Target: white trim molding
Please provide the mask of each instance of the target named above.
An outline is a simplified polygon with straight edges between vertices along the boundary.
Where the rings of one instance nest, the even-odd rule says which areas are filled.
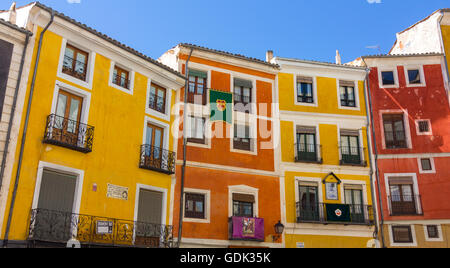
[[[233,193],[252,195],[255,197],[255,201],[253,209],[253,213],[255,218],[259,218],[259,199],[258,197],[259,193],[259,189],[255,188],[245,185],[231,185],[233,186],[228,186],[228,217],[232,217],[233,215]]]
[[[109,74],[108,85],[113,88],[117,89],[127,94],[132,95],[133,95],[134,89],[135,72],[131,69],[125,66],[114,61],[111,61],[111,64]],[[128,72],[129,74],[129,89],[125,88],[114,83],[113,82],[114,77],[113,76],[114,74],[114,70],[115,66],[116,66]]]
[[[183,215],[183,222],[200,223],[202,223],[209,224],[211,219],[211,192],[210,190],[206,190],[189,188],[185,188],[184,197]],[[205,196],[205,200],[204,209],[205,217],[204,219],[190,218],[186,218],[185,216],[186,200],[186,196],[185,198],[186,193],[200,194]]]
[[[390,246],[393,247],[417,247],[417,240],[416,236],[415,227],[414,225],[394,224],[393,225],[389,225],[388,228],[390,242]],[[393,233],[392,229],[395,226],[403,227],[401,226],[410,227],[411,229],[412,236],[413,242],[411,243],[395,243],[393,237]]]

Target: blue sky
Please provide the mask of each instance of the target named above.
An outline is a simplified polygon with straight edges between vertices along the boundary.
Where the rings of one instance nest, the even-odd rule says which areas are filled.
[[[265,52],[270,49],[278,56],[321,61],[334,62],[336,48],[341,52],[343,62],[351,61],[362,55],[379,54],[379,50],[366,47],[379,45],[382,53],[387,53],[395,41],[395,34],[441,8],[450,8],[450,2],[446,0],[281,0],[274,1],[262,0],[173,0],[169,1],[143,0],[40,0],[40,2],[81,22],[155,59],[180,42],[190,43],[261,59],[265,59]],[[12,1],[2,0],[0,9],[8,9]],[[28,4],[32,0],[18,0],[17,6]]]

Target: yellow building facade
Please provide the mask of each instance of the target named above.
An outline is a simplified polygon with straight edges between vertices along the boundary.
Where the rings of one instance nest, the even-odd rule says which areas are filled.
[[[35,42],[24,107],[18,111],[21,123],[13,171],[7,179],[9,186],[7,201],[0,212],[1,239],[11,246],[65,245],[70,240],[75,246],[82,245],[156,247],[170,246],[173,202],[175,150],[171,126],[175,118],[171,113],[177,91],[185,84],[182,75],[134,50],[39,3],[18,10],[18,16],[26,16],[24,27],[33,30]],[[39,53],[36,76],[32,72]],[[19,144],[26,130],[26,135],[23,148]],[[42,35],[42,46],[39,48],[39,39]],[[49,25],[48,29],[41,35],[44,28]]]
[[[365,69],[345,65],[316,62],[276,57],[272,61],[282,66],[278,78],[278,87],[277,98],[279,103],[280,125],[280,158],[285,206],[285,247],[290,248],[353,248],[373,246],[374,223],[371,188],[370,162],[367,138],[367,123],[364,90]]]

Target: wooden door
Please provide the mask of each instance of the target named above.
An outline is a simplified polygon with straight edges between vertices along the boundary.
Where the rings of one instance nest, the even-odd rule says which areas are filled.
[[[150,124],[148,124],[147,127],[146,144],[145,161],[145,165],[160,169],[162,167],[163,149],[163,145],[164,129],[160,127]]]

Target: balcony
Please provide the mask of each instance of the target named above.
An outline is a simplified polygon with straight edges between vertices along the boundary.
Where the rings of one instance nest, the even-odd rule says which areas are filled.
[[[365,155],[366,148],[356,147],[349,147],[345,146],[347,147],[340,147],[341,157],[340,161],[340,165],[359,166],[361,166],[366,167],[368,162],[363,160],[363,155]]]
[[[397,195],[392,196],[388,196],[390,207],[390,216],[419,216],[423,215],[421,208],[421,196],[417,195],[403,195],[401,196]]]
[[[229,240],[252,241],[261,242],[265,242],[264,227],[264,219],[257,218],[235,217],[229,217]]]
[[[172,226],[148,223],[136,222],[96,216],[80,215],[71,213],[54,211],[42,209],[36,209],[31,211],[28,239],[34,246],[40,242],[45,243],[53,243],[65,246],[69,240],[78,240],[82,247],[128,247],[151,248],[169,248],[174,247]]]
[[[43,143],[56,145],[84,153],[92,152],[93,141],[94,135],[94,127],[66,118],[52,114],[47,117],[47,121],[46,126]]]
[[[140,152],[140,168],[160,172],[169,175],[175,174],[175,169],[176,153],[156,147],[149,145],[142,145]]]
[[[321,145],[311,144],[296,144],[294,145],[295,157],[295,162],[299,162],[314,163],[320,164],[322,163],[322,159],[320,156],[321,149]]]
[[[358,225],[374,225],[373,207],[368,205],[329,204],[325,203],[307,204],[302,204],[302,202],[296,202],[296,223],[308,223],[331,224]]]

